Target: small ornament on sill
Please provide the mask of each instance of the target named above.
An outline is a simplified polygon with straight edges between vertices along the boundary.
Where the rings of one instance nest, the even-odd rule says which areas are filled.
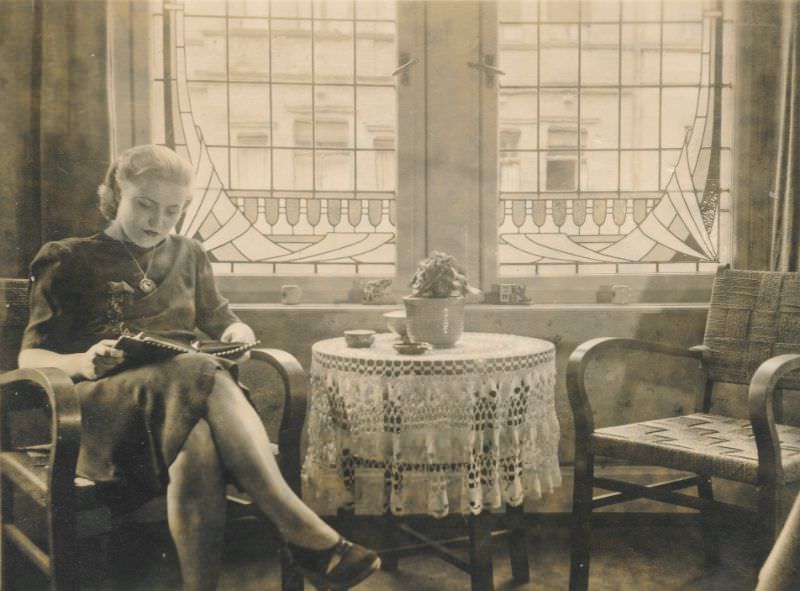
[[[493,284],[490,291],[486,295],[484,303],[509,305],[530,304],[532,299],[526,293],[526,286],[522,284],[506,283],[501,284]]]
[[[390,289],[392,282],[390,279],[383,279],[381,280],[373,280],[363,281],[360,287],[361,303],[367,305],[395,303]]]

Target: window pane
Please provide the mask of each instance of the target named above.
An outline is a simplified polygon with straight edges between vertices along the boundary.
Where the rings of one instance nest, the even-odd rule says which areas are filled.
[[[186,61],[187,79],[192,80],[224,80],[226,76],[227,61],[226,44],[226,24],[224,18],[203,18],[186,16],[184,23],[186,42],[193,49],[186,52]]]
[[[230,94],[230,123],[231,135],[230,140],[232,145],[266,146],[270,145],[270,105],[268,87],[264,85],[231,84],[229,88]]]
[[[624,148],[659,148],[659,129],[661,96],[658,88],[627,88],[622,91],[621,128],[620,146]]]
[[[502,78],[503,86],[528,85],[535,85],[538,79],[537,40],[537,27],[533,25],[500,25],[500,43],[504,50],[500,66],[506,74]]]
[[[296,85],[277,85],[273,84],[271,89],[273,106],[273,115],[274,144],[278,146],[311,146],[312,96],[312,87]]]
[[[357,83],[376,83],[394,85],[394,80],[391,74],[396,65],[396,28],[394,23],[378,22],[356,22],[356,29],[357,34],[356,63]]]
[[[230,80],[253,81],[267,81],[269,77],[269,55],[268,51],[269,35],[269,25],[267,19],[229,19],[229,50],[230,54],[229,65],[228,64]]]
[[[272,33],[271,44],[272,82],[310,82],[312,70],[311,47],[311,22],[296,20],[279,20],[271,19],[271,26]]]
[[[501,151],[515,148],[534,149],[538,147],[537,134],[538,127],[537,123],[538,115],[538,92],[530,88],[520,89],[507,89],[501,88],[499,95],[499,142],[498,146]]]
[[[659,84],[661,67],[660,36],[660,26],[656,24],[622,24],[621,79],[622,84],[631,85]]]
[[[578,84],[578,25],[541,25],[540,30],[540,56],[539,69],[542,85],[549,85]]]
[[[353,81],[354,64],[353,59],[353,25],[349,22],[327,21],[315,21],[314,30],[314,72],[315,82],[321,83],[328,82],[349,83]]]
[[[396,143],[395,134],[397,123],[396,93],[394,88],[384,87],[362,87],[357,90],[356,124],[357,128],[357,148],[394,148]]]

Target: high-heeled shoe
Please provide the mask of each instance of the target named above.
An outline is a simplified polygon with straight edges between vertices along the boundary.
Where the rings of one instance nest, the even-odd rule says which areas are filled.
[[[380,556],[373,551],[340,537],[339,541],[330,548],[319,550],[314,550],[287,543],[293,566],[301,573],[320,591],[339,591],[348,589],[360,583],[379,568],[381,564]]]

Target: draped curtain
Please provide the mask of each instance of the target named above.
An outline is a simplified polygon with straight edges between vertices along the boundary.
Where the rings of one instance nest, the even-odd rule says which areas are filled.
[[[777,165],[773,190],[773,197],[777,200],[774,212],[770,266],[772,270],[785,271],[800,271],[800,206],[797,201],[800,197],[800,128],[800,87],[798,83],[800,63],[800,0],[784,0],[782,38],[781,103],[779,115],[780,120]]]
[[[109,125],[106,74],[106,22],[107,0],[34,0],[31,78],[31,139],[34,161],[31,172],[34,177],[32,196],[39,204],[38,234],[40,242],[76,235],[87,235],[98,231],[103,223],[97,209],[96,189],[109,163]],[[19,228],[22,235],[31,229]]]

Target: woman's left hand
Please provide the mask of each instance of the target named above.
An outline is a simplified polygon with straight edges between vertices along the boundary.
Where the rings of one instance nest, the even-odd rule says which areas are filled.
[[[226,328],[220,337],[220,341],[225,342],[238,342],[252,344],[257,340],[253,331],[247,324],[240,322],[235,322]],[[249,352],[245,352],[242,356],[236,358],[236,362],[242,362],[247,360],[250,356]]]

